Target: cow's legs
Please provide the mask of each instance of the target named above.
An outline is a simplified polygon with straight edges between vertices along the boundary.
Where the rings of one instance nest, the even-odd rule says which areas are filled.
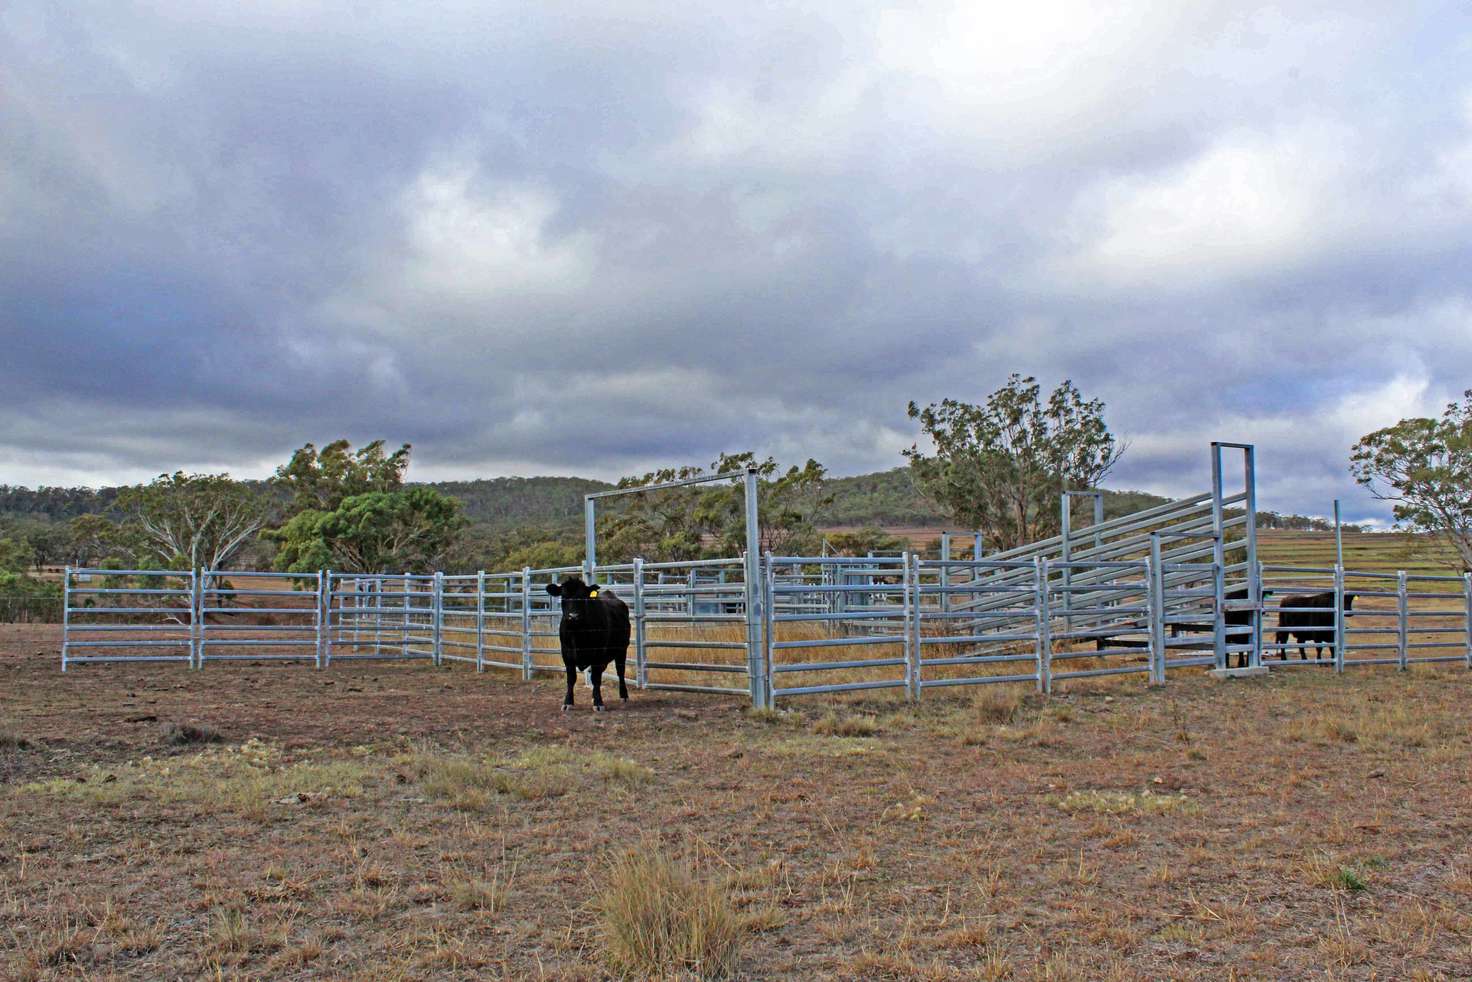
[[[622,701],[627,701],[628,694],[625,682],[625,670],[627,650],[615,653],[615,664],[618,678],[619,690],[619,696]]]
[[[589,674],[592,681],[592,691],[593,707],[595,711],[604,711],[604,706],[601,694],[601,684],[603,674],[607,666],[605,661],[604,663],[595,663],[591,668]]]
[[[565,711],[573,707],[574,703],[574,691],[577,675],[577,670],[572,661],[565,661],[566,683],[566,689],[565,696],[562,708]]]
[[[1288,658],[1288,650],[1285,646],[1291,641],[1291,632],[1279,631],[1275,635],[1275,642],[1278,647],[1277,652],[1278,657],[1285,662]]]

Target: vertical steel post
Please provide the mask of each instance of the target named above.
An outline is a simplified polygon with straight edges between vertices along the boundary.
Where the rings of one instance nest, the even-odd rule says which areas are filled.
[[[1047,694],[1051,692],[1051,660],[1052,654],[1049,576],[1049,563],[1045,557],[1036,557],[1034,563],[1036,587],[1035,596],[1035,607],[1037,622],[1037,652],[1038,692]]]
[[[776,653],[773,647],[776,640],[776,630],[774,620],[776,608],[776,567],[770,552],[765,556],[765,566],[762,584],[762,594],[764,598],[762,627],[763,669],[768,708],[775,708],[775,677]],[[801,575],[799,567],[799,585],[801,585]]]
[[[1062,604],[1066,630],[1072,631],[1072,620],[1071,613],[1072,603],[1071,578],[1071,504],[1072,496],[1065,490],[1061,495],[1060,504],[1061,546],[1060,556],[1062,563]]]
[[[1244,460],[1244,473],[1246,554],[1244,558],[1248,591],[1248,601],[1252,604],[1254,625],[1261,620],[1261,592],[1260,569],[1257,553],[1257,520],[1255,474],[1255,446],[1247,445],[1242,448]],[[1253,668],[1260,667],[1261,646],[1256,642],[1257,633],[1255,629],[1252,650],[1249,655],[1249,666]]]
[[[1341,502],[1337,497],[1333,502],[1333,509],[1336,552],[1336,565],[1342,567],[1344,563],[1341,512]]]
[[[636,685],[641,690],[647,688],[646,615],[643,558],[634,558],[633,563],[634,636],[635,654],[635,667]]]
[[[1252,629],[1251,642],[1253,647],[1251,667],[1261,667],[1263,650],[1263,618],[1264,596],[1262,592],[1263,574],[1263,563],[1259,562],[1254,564],[1255,588],[1258,598],[1252,613]]]
[[[331,569],[322,571],[324,585],[321,598],[323,619],[323,655],[322,668],[330,667],[333,643],[332,626],[333,598],[333,574]]]
[[[1339,673],[1343,673],[1346,644],[1344,606],[1344,567],[1337,562],[1334,569],[1334,647],[1333,652],[1334,670]]]
[[[1472,572],[1463,574],[1464,607],[1465,619],[1466,661],[1468,669],[1472,669]]]
[[[533,634],[531,572],[530,567],[523,567],[521,579],[522,649],[522,668],[523,680],[530,680],[533,676]]]
[[[942,589],[940,595],[940,608],[943,613],[948,613],[950,609],[950,595],[947,588],[951,585],[950,562],[952,558],[951,549],[951,533],[947,531],[942,531],[940,541],[940,557],[942,564],[940,572],[940,585]]]
[[[1214,562],[1212,571],[1214,592],[1213,639],[1213,648],[1216,668],[1221,671],[1227,668],[1227,657],[1224,612],[1224,566],[1219,562]]]
[[[1215,441],[1211,443],[1212,466],[1211,489],[1212,498],[1211,513],[1213,541],[1213,561],[1219,568],[1225,566],[1225,549],[1223,491],[1222,445]],[[1217,668],[1223,667],[1220,663],[1221,653],[1218,649],[1217,654],[1218,661]],[[1220,604],[1220,590],[1216,601]]]
[[[907,550],[902,553],[903,571],[902,581],[903,631],[903,651],[905,663],[905,687],[908,700],[914,703],[918,698],[919,631],[918,626],[920,614],[919,608],[918,587],[916,580],[917,570],[914,564],[914,554]]]
[[[591,583],[595,582],[597,565],[596,542],[595,500],[590,496],[585,496],[584,518],[585,522],[585,548],[584,569],[586,582]]]
[[[1104,520],[1104,504],[1102,492],[1092,492],[1094,507],[1094,547],[1099,548],[1103,545],[1102,533],[1099,529]]]
[[[1408,615],[1407,574],[1404,569],[1397,572],[1397,602],[1398,620],[1397,643],[1397,659],[1398,669],[1404,672],[1408,667]]]
[[[191,666],[196,669],[202,669],[203,655],[202,610],[203,606],[202,587],[202,579],[199,568],[195,567],[190,570],[190,600],[191,604],[190,621],[190,640]]]
[[[320,670],[323,662],[323,574],[320,569],[316,574],[316,581],[314,595],[314,632],[315,636],[314,657],[314,666]]]
[[[411,634],[411,611],[414,598],[410,594],[418,591],[412,591],[408,572],[403,572],[401,580],[400,598],[403,605],[403,621],[400,656],[407,659],[409,655],[409,641]]]
[[[433,665],[441,666],[443,660],[444,579],[442,571],[435,571],[431,582],[433,591],[432,606],[432,649]]]
[[[484,663],[485,575],[484,570],[478,570],[476,576],[476,666],[477,672],[484,672]]]
[[[746,619],[748,669],[750,692],[753,706],[759,709],[768,707],[769,701],[763,666],[762,623],[763,600],[761,586],[761,562],[758,505],[758,475],[755,467],[747,467],[744,474],[745,537],[746,543],[744,574],[747,601]]]
[[[71,653],[72,631],[72,567],[66,567],[62,572],[62,671],[66,671],[66,659]],[[1468,664],[1472,664],[1472,646],[1468,646]]]
[[[973,560],[980,561],[983,557],[984,548],[983,535],[979,530],[974,533],[973,554]]]
[[[1150,537],[1149,577],[1150,590],[1149,609],[1151,644],[1151,680],[1153,684],[1162,685],[1166,683],[1165,606],[1164,572],[1162,562],[1160,536],[1153,533]]]

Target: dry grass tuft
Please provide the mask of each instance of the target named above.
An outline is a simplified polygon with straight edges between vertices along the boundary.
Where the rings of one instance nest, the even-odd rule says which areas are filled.
[[[486,809],[497,794],[530,801],[559,796],[579,788],[589,776],[622,788],[634,788],[653,781],[654,771],[638,762],[601,751],[580,751],[569,747],[552,746],[532,749],[507,762],[488,758],[422,751],[403,760],[428,795],[463,810],[476,811]]]
[[[202,745],[224,743],[224,737],[220,732],[210,726],[173,722],[163,725],[161,732],[165,743],[172,745]]]
[[[1148,790],[1141,792],[1087,789],[1072,791],[1063,796],[1050,798],[1051,803],[1067,813],[1086,812],[1111,815],[1132,814],[1194,813],[1200,808],[1183,794],[1158,794]]]
[[[836,712],[829,712],[813,723],[812,732],[818,735],[849,737],[868,737],[876,735],[880,728],[877,719],[871,716],[852,714],[840,714]]]
[[[24,737],[19,734],[7,729],[8,730],[0,730],[0,750],[21,750],[26,749],[30,746],[30,742]]]
[[[685,862],[667,857],[656,845],[646,845],[625,855],[615,866],[608,885],[597,901],[602,930],[614,970],[625,978],[663,978],[693,975],[701,979],[725,977],[734,970],[746,927],[722,884],[699,880],[695,870]]]
[[[1002,686],[993,685],[982,688],[972,699],[972,705],[981,721],[990,724],[1010,724],[1017,720],[1026,702],[1026,693],[1017,687],[1009,685]]]
[[[504,910],[515,876],[515,869],[504,872],[499,869],[489,869],[476,873],[462,873],[450,879],[447,885],[450,901],[460,910],[496,914]]]

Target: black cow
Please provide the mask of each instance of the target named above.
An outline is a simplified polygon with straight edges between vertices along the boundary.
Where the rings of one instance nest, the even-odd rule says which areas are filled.
[[[601,695],[602,675],[610,661],[616,665],[620,699],[627,702],[628,695],[625,683],[625,663],[631,631],[628,607],[609,590],[596,584],[585,584],[580,577],[570,577],[561,584],[549,583],[546,588],[549,594],[561,598],[561,616],[559,635],[567,682],[566,693],[562,708],[565,712],[574,705],[574,688],[578,671],[589,670],[595,712],[605,710]]]
[[[1297,639],[1301,660],[1307,660],[1306,644],[1314,644],[1317,659],[1323,659],[1323,647],[1329,646],[1332,654],[1335,636],[1334,592],[1328,592],[1284,597],[1281,602],[1275,641],[1279,645],[1287,645],[1291,639]],[[1352,610],[1354,594],[1344,593],[1344,611]],[[1288,649],[1279,648],[1282,659],[1288,659]]]
[[[1225,609],[1222,614],[1225,628],[1240,627],[1251,628],[1257,615],[1257,611],[1253,609]],[[1240,601],[1248,599],[1249,593],[1248,587],[1242,586],[1225,591],[1223,595],[1223,601]],[[1247,632],[1229,632],[1225,633],[1225,643],[1239,645],[1249,642],[1252,636]],[[1237,668],[1247,668],[1251,657],[1248,651],[1237,651]]]

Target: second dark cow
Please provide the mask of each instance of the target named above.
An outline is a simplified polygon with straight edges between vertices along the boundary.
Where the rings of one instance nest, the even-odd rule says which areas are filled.
[[[1286,646],[1292,639],[1297,641],[1301,660],[1307,660],[1306,645],[1314,644],[1316,659],[1323,660],[1323,647],[1328,646],[1332,657],[1336,634],[1335,627],[1334,592],[1330,591],[1307,595],[1286,596],[1281,601],[1275,640],[1277,645]],[[1352,610],[1354,594],[1344,593],[1344,611]],[[1288,658],[1288,648],[1282,646],[1279,650],[1284,661]]]
[[[546,588],[549,594],[561,599],[561,617],[559,635],[567,683],[562,709],[566,711],[574,706],[574,688],[578,671],[589,671],[594,711],[605,710],[601,694],[602,675],[611,661],[616,666],[620,699],[626,701],[628,697],[625,681],[625,664],[631,632],[628,607],[608,589],[586,583],[579,577],[570,577],[561,584],[549,583]]]

